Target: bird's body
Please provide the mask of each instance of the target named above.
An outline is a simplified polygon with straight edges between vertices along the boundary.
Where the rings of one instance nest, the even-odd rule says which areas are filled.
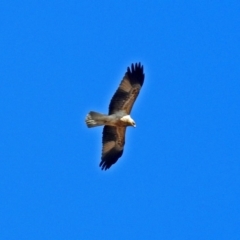
[[[118,113],[110,115],[107,115],[91,111],[87,116],[85,122],[86,120],[87,125],[89,128],[103,125],[118,127],[122,127],[133,126],[135,127],[135,124],[133,120],[130,116],[123,113]]]
[[[143,66],[139,63],[140,64],[131,65],[131,70],[129,67],[126,73],[111,101],[109,107],[109,115],[99,113],[92,111],[89,112],[85,120],[87,125],[89,128],[104,125],[103,132],[103,137],[102,144],[103,142],[102,155],[100,166],[105,170],[111,167],[122,155],[125,142],[125,135],[126,127],[131,126],[136,127],[135,121],[131,118],[130,113],[133,105],[137,97],[142,86],[144,81]]]

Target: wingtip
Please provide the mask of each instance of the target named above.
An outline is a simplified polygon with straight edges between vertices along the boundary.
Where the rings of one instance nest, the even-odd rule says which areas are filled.
[[[99,165],[99,167],[102,168],[100,169],[105,171],[109,169],[111,165],[109,165],[106,163],[107,162],[102,160]]]
[[[102,156],[101,161],[99,165],[100,166],[102,170],[108,170],[111,166],[115,164],[122,155],[123,153],[123,149],[121,150],[115,149],[113,147],[110,151],[105,154],[105,156]]]
[[[131,76],[134,82],[137,81],[141,86],[143,85],[145,76],[143,66],[141,63],[142,62],[137,62],[139,63],[132,63],[128,68],[127,66],[127,71],[126,73],[130,78]]]
[[[143,70],[143,64],[142,66],[141,62],[136,63],[135,64],[133,63],[131,64],[131,68],[132,72],[138,68]],[[130,69],[129,66],[128,69]]]

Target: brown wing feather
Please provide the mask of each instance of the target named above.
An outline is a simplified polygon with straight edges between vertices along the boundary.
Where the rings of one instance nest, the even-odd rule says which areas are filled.
[[[103,134],[102,143],[103,141],[102,156],[100,166],[102,170],[106,170],[110,168],[112,164],[116,163],[118,159],[122,156],[125,142],[125,134],[126,128],[124,127],[119,127],[105,126],[103,129]]]
[[[144,82],[144,78],[143,67],[140,63],[138,64],[136,63],[131,65],[131,69],[128,67],[127,71],[117,90],[113,96],[110,103],[109,108],[109,114],[113,114],[119,111],[123,111],[127,114],[130,114],[133,105],[135,101]]]

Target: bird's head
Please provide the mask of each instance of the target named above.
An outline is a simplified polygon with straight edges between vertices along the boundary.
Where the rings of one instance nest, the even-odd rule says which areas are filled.
[[[136,127],[135,121],[132,119],[130,115],[125,115],[127,116],[122,117],[120,120],[124,122],[128,123],[129,127],[130,126]]]

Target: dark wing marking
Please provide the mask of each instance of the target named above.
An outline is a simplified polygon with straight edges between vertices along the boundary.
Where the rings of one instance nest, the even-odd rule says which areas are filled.
[[[125,134],[126,128],[124,127],[120,127],[104,126],[103,131],[103,136],[102,140],[103,144],[102,151],[102,156],[101,161],[99,166],[103,169],[101,170],[106,170],[110,168],[112,164],[116,163],[118,159],[122,156],[125,142]]]
[[[131,65],[131,69],[128,67],[124,77],[120,84],[120,85],[115,93],[112,98],[109,107],[109,114],[113,114],[117,112],[123,110],[126,114],[130,114],[133,105],[135,101],[144,82],[144,78],[143,67],[140,63]]]

